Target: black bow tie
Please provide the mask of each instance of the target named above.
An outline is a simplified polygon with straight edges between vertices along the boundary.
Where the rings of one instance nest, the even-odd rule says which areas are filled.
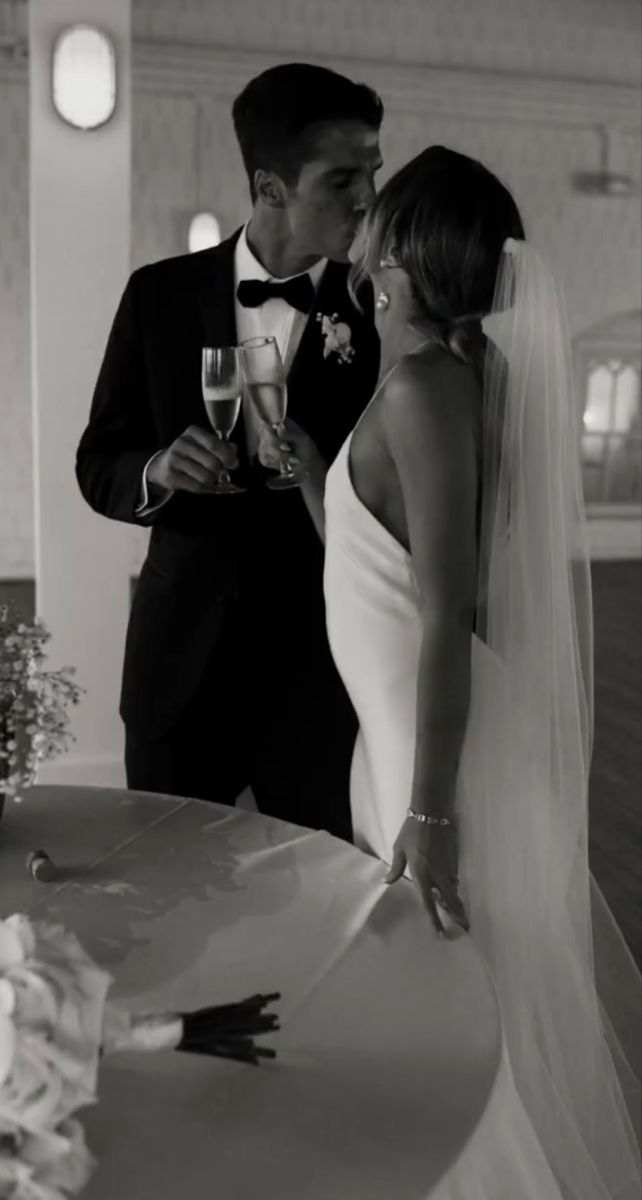
[[[315,290],[309,275],[303,274],[284,281],[258,280],[245,280],[240,282],[237,291],[238,300],[243,307],[255,308],[260,306],[270,299],[275,298],[282,298],[292,307],[304,313],[308,313],[312,306]]]

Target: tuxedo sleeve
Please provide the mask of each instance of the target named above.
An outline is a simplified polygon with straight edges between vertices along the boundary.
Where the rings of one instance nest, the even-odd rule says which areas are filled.
[[[142,270],[132,275],[122,296],[110,333],[94,392],[87,426],[81,437],[76,456],[76,476],[83,497],[94,511],[112,519],[137,524],[152,524],[160,511],[160,507],[140,512],[141,485],[146,465],[160,448],[155,429],[145,370],[143,338],[137,305]]]

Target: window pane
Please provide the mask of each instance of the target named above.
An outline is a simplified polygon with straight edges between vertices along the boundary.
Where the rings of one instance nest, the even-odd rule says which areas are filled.
[[[582,454],[581,452],[582,462],[588,465],[601,465],[605,461],[608,437],[602,434],[593,434],[585,433],[582,437]]]
[[[606,479],[607,480],[605,501],[616,503],[632,503],[639,502],[641,498],[641,442],[639,437],[633,436],[628,437],[616,435],[610,438]]]
[[[597,467],[593,464],[584,464],[582,470],[582,482],[584,501],[586,505],[604,503],[603,493],[604,475],[602,467]]]
[[[581,456],[582,480],[585,499],[588,504],[642,507],[642,370],[640,360],[640,322],[642,311],[610,318],[602,329],[596,328],[580,339],[575,356],[576,377],[583,393],[583,427],[581,431]]]
[[[608,431],[611,427],[611,400],[614,388],[614,376],[612,372],[607,366],[600,365],[591,369],[587,381],[586,403],[584,414],[584,426],[587,431]]]
[[[582,438],[582,476],[583,490],[585,503],[599,503],[604,501],[605,473],[604,469],[605,465],[608,437],[601,434],[591,434],[585,433]]]
[[[615,395],[614,421],[613,425],[615,432],[631,432],[640,428],[640,377],[638,371],[630,364],[622,369],[617,378]]]

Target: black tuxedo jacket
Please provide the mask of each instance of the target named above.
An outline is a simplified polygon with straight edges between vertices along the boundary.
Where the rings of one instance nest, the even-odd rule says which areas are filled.
[[[242,463],[234,478],[249,485],[247,494],[224,497],[176,493],[160,510],[141,520],[135,516],[144,466],[154,452],[169,445],[192,423],[208,428],[201,393],[200,366],[202,345],[235,345],[234,251],[238,233],[217,248],[144,266],[130,277],[115,318],[94,393],[89,420],[78,446],[76,472],[82,495],[94,510],[113,519],[152,526],[149,548],[133,601],[126,644],[120,715],[133,728],[158,737],[169,729],[194,691],[224,632],[230,604],[241,605],[249,623],[261,621],[267,636],[298,640],[301,654],[326,649],[322,586],[323,548],[299,492],[273,493],[264,489],[265,473],[259,463],[249,464],[242,416],[233,435]],[[379,345],[372,319],[372,295],[367,291],[363,316],[348,297],[346,265],[328,263],[288,378],[289,413],[313,439],[328,462],[332,461],[371,398],[378,374]],[[334,354],[323,357],[324,340],[316,314],[337,315],[351,327],[355,357],[346,365]]]

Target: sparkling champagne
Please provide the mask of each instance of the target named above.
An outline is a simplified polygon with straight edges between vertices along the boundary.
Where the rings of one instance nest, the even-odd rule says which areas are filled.
[[[272,337],[258,337],[241,342],[240,357],[244,381],[250,401],[262,424],[276,431],[285,421],[287,410],[287,389],[283,364],[276,339]],[[266,485],[271,490],[283,490],[300,486],[307,478],[307,473],[293,456],[283,451],[281,455],[280,474],[267,480]]]
[[[285,383],[269,382],[247,382],[248,393],[256,411],[263,423],[271,427],[281,424],[285,419],[287,411],[287,395]]]
[[[203,398],[208,419],[214,431],[222,438],[228,438],[232,433],[239,417],[241,401],[240,394],[232,392],[225,388],[205,385],[203,389]]]

